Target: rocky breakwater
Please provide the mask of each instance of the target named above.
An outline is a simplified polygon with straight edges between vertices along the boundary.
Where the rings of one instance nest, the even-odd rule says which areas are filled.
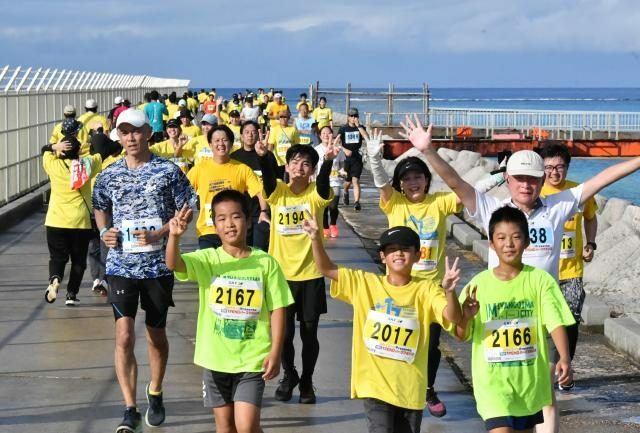
[[[617,315],[626,315],[640,322],[640,207],[632,205],[629,201],[616,198],[607,199],[599,195],[595,197],[598,205],[598,233],[596,239],[598,247],[592,262],[586,264],[584,276],[585,289],[592,303],[595,298],[598,303],[604,303]],[[489,172],[496,169],[498,165],[496,158],[482,157],[479,153],[441,148],[437,152],[470,184],[475,185],[491,176]],[[409,156],[417,156],[424,159],[423,155],[415,149],[411,149],[394,161],[384,161],[385,167],[390,176],[399,161]],[[508,197],[508,187],[504,184],[492,189],[489,194],[501,199]],[[435,174],[431,192],[449,190]],[[468,217],[465,212],[462,217],[479,231],[484,232],[474,220]]]

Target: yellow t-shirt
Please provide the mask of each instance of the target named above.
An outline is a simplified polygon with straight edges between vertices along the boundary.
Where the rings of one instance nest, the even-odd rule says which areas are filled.
[[[175,164],[186,174],[188,171],[188,166],[189,160],[183,155],[175,156],[175,146],[170,139],[164,141],[156,143],[149,148],[151,152],[158,156],[162,157],[169,160]]]
[[[398,287],[390,284],[386,277],[363,271],[339,267],[338,279],[331,282],[330,295],[353,306],[351,398],[375,398],[395,406],[415,410],[423,410],[425,403],[430,323],[440,323],[446,329],[452,329],[452,325],[443,316],[447,301],[443,290],[431,281],[414,277],[408,284]]]
[[[90,155],[90,146],[88,133],[83,127],[79,131],[77,135],[77,140],[81,143],[80,154],[82,157]],[[62,132],[62,123],[58,123],[53,129],[49,141],[50,144],[56,144],[64,138],[64,134]]]
[[[183,150],[182,155],[187,158],[193,160],[194,165],[198,165],[201,161],[213,159],[213,153],[207,140],[207,136],[201,135],[190,140],[183,146]]]
[[[457,205],[457,197],[455,193],[443,193],[427,194],[422,202],[413,203],[408,200],[405,195],[398,192],[394,189],[393,193],[389,201],[384,202],[380,198],[380,207],[388,219],[389,227],[400,226],[406,226],[414,230],[419,235],[421,240],[420,261],[413,266],[412,274],[427,278],[439,283],[444,275],[444,262],[446,251],[446,217],[460,211],[463,205]]]
[[[248,193],[252,198],[262,191],[262,183],[249,166],[232,159],[224,164],[219,164],[212,160],[202,161],[188,172],[187,176],[199,198],[200,204],[200,210],[196,226],[196,231],[198,236],[216,233],[211,212],[211,203],[216,194],[223,190],[232,189]]]
[[[271,214],[269,253],[280,263],[286,278],[291,281],[304,281],[322,277],[315,264],[313,257],[310,240],[302,228],[302,222],[305,216],[305,209],[315,216],[316,221],[322,221],[322,214],[325,207],[329,204],[333,197],[332,189],[328,199],[324,199],[318,194],[315,182],[310,183],[304,191],[296,195],[292,192],[289,186],[278,179],[276,188],[266,200],[270,206]]]
[[[561,242],[561,246],[559,268],[559,279],[560,281],[569,279],[583,277],[584,265],[582,256],[583,246],[583,216],[588,219],[594,218],[598,208],[594,198],[590,198],[585,204],[582,212],[578,212],[570,219],[565,222],[564,229],[564,234]],[[540,194],[543,197],[549,196],[571,188],[577,186],[578,183],[566,180],[563,186],[559,189],[545,183]]]
[[[182,134],[189,137],[189,139],[202,135],[202,133],[200,127],[196,125],[190,125],[186,126],[181,126],[181,128]]]
[[[89,135],[90,125],[97,122],[101,125],[105,134],[108,134],[110,127],[108,120],[103,116],[99,114],[91,112],[86,112],[76,119],[83,124],[83,128],[85,132],[85,134]]]
[[[265,111],[270,114],[275,112],[276,118],[270,120],[270,126],[271,128],[279,126],[279,120],[277,116],[280,112],[285,110],[289,110],[289,106],[285,103],[281,103],[279,104],[274,101],[272,101],[267,104]]]
[[[232,100],[228,102],[227,108],[227,112],[230,112],[234,110],[238,111],[239,113],[241,112],[243,107],[242,102],[240,102],[237,104],[235,104]]]
[[[332,121],[332,110],[328,107],[323,108],[317,107],[312,111],[312,116],[318,124],[318,128],[319,130],[326,126],[330,126],[330,122]]]
[[[179,105],[168,102],[166,104],[168,114],[164,115],[163,113],[163,119],[165,122],[171,119],[175,119],[174,114],[180,110],[180,109]]]
[[[223,109],[218,112],[218,116],[220,124],[227,125],[229,124],[229,118],[228,111],[227,111]]]
[[[145,106],[146,108],[147,102],[142,102],[144,103],[139,104],[137,108],[142,111],[144,111]]]
[[[188,110],[192,113],[196,113],[198,109],[199,103],[196,99],[192,97],[188,97],[187,100],[187,106]]]
[[[90,162],[91,170],[90,179],[79,190],[73,190],[70,185],[70,172],[71,160],[60,159],[55,156],[53,152],[45,152],[43,156],[43,168],[50,178],[51,186],[51,194],[45,222],[45,226],[60,228],[91,229],[90,212],[93,212],[92,205],[92,185],[96,175],[102,170],[102,157],[97,154],[86,157]]]
[[[198,102],[201,104],[205,102],[209,97],[209,96],[206,92],[202,92],[197,95]]]
[[[282,166],[286,164],[286,152],[291,146],[300,142],[298,131],[294,126],[288,126],[284,128],[279,124],[274,127],[272,126],[267,143],[273,146],[273,152],[279,166]]]

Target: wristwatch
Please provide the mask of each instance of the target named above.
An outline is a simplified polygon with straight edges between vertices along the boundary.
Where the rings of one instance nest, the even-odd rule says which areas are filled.
[[[592,241],[588,241],[586,244],[586,245],[591,246],[594,251],[597,250],[597,245],[596,243]]]

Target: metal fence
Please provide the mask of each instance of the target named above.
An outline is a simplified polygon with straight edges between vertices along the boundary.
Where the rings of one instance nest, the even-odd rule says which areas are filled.
[[[466,127],[481,131],[485,137],[492,137],[496,132],[517,131],[528,137],[535,137],[548,134],[549,138],[570,140],[577,139],[594,139],[594,134],[598,134],[598,138],[604,137],[617,140],[621,138],[621,134],[640,132],[640,112],[553,111],[541,110],[510,110],[488,109],[444,108],[430,108],[427,113],[419,112],[425,123],[431,122],[434,126],[444,128],[446,136],[452,136],[456,134],[456,129]],[[393,126],[387,119],[401,119],[414,113],[408,112],[365,112],[366,121],[367,125]]]
[[[143,99],[144,93],[155,89],[162,93],[176,92],[180,94],[188,90],[189,80],[161,78],[142,75],[134,75],[37,68],[10,67],[8,65],[0,69],[0,183],[0,207],[48,182],[40,161],[40,148],[48,142],[52,128],[63,119],[63,107],[68,104],[75,106],[80,115],[86,99],[93,98],[98,102],[98,111],[105,114],[112,108],[115,96],[120,96],[130,100],[134,106]]]

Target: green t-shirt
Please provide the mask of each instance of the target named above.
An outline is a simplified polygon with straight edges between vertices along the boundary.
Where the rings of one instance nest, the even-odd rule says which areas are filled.
[[[199,289],[199,306],[194,363],[207,369],[225,373],[258,372],[263,371],[262,363],[271,349],[270,311],[288,306],[294,302],[289,287],[280,267],[273,257],[258,249],[253,249],[249,257],[237,259],[227,253],[221,247],[201,250],[181,255],[188,269],[185,273],[175,272],[176,278],[181,281],[197,281]]]
[[[492,269],[481,272],[469,282],[470,286],[477,285],[477,299],[481,308],[472,322],[469,336],[472,340],[472,373],[474,393],[478,412],[483,419],[506,416],[527,416],[535,413],[551,403],[552,394],[546,333],[562,325],[566,326],[576,323],[555,279],[543,270],[526,265],[519,275],[511,281],[502,281],[495,277]],[[464,302],[465,290],[460,297],[460,302]]]

